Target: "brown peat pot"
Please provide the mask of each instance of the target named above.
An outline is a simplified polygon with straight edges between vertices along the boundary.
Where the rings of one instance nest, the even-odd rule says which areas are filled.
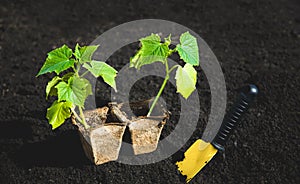
[[[169,113],[158,103],[153,112],[154,116],[146,117],[146,115],[149,109],[149,104],[153,101],[151,100],[142,101],[130,103],[110,103],[106,106],[92,110],[88,110],[84,112],[86,121],[90,128],[86,129],[84,127],[81,123],[77,122],[73,116],[72,121],[78,128],[83,148],[87,157],[97,165],[116,160],[118,159],[124,133],[127,125],[128,126],[131,137],[134,154],[138,155],[139,154],[149,153],[155,151],[164,125],[169,117]]]

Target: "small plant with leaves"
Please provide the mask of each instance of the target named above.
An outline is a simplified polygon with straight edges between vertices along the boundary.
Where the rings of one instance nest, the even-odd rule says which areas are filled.
[[[199,65],[199,57],[198,46],[196,38],[188,32],[184,32],[180,37],[180,43],[176,45],[176,48],[172,49],[170,48],[171,40],[171,34],[169,37],[165,38],[163,43],[158,34],[152,34],[149,36],[140,39],[141,47],[138,51],[130,60],[130,67],[134,67],[139,70],[143,65],[151,64],[155,62],[162,62],[165,66],[166,73],[165,78],[159,91],[153,102],[147,115],[148,118],[153,110],[169,79],[170,74],[173,70],[177,68],[175,77],[176,81],[177,92],[180,93],[186,100],[196,88],[197,76],[197,72],[194,67]],[[168,63],[167,58],[177,51],[180,57],[185,63],[183,67],[178,64],[170,68]]]
[[[50,108],[48,108],[46,117],[54,130],[55,129],[64,123],[66,119],[70,118],[72,113],[78,121],[83,124],[86,129],[90,127],[86,122],[83,112],[85,101],[88,96],[92,94],[92,85],[84,76],[89,72],[96,77],[102,77],[105,82],[113,88],[116,89],[115,79],[117,72],[114,68],[102,61],[96,61],[92,59],[92,56],[97,49],[99,45],[89,46],[80,46],[78,43],[75,48],[74,53],[68,46],[64,45],[62,47],[55,49],[48,53],[48,56],[44,64],[37,75],[38,76],[48,73],[55,72],[56,75],[48,83],[46,87],[46,100],[50,96],[57,96],[57,100],[54,101]],[[81,75],[78,73],[82,67],[88,70]],[[76,108],[78,108],[80,114],[76,114]]]

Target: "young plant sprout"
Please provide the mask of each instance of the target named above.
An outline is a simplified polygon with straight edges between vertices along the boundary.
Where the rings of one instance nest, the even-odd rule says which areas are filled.
[[[116,90],[115,78],[118,72],[115,69],[104,62],[100,61],[96,61],[92,59],[92,55],[97,49],[99,45],[89,46],[84,46],[82,47],[77,44],[74,53],[68,46],[64,45],[62,47],[55,49],[48,53],[48,56],[44,64],[37,75],[38,76],[48,73],[54,72],[57,74],[48,83],[46,87],[46,100],[50,96],[57,96],[57,100],[54,101],[50,108],[48,108],[46,117],[52,126],[52,129],[55,129],[64,123],[66,119],[71,117],[72,113],[78,121],[83,124],[86,129],[90,127],[86,122],[83,112],[85,100],[88,96],[92,94],[92,88],[91,84],[84,76],[89,72],[97,78],[101,76],[106,83]],[[82,66],[88,70],[81,75],[80,76],[79,71]],[[80,114],[78,115],[75,110],[78,107]]]
[[[171,35],[164,39],[163,44],[159,35],[157,34],[152,34],[149,36],[140,39],[141,47],[139,51],[130,59],[130,67],[134,67],[139,70],[141,66],[154,63],[155,62],[162,62],[165,66],[166,73],[165,78],[158,93],[153,102],[147,115],[148,118],[151,114],[159,98],[162,93],[169,78],[170,73],[177,68],[176,75],[175,75],[177,91],[179,93],[186,99],[190,96],[192,92],[196,89],[197,73],[193,66],[199,66],[199,57],[198,46],[196,38],[188,32],[184,32],[180,37],[180,43],[176,45],[176,49],[170,49],[169,47],[171,43]],[[176,65],[169,69],[167,58],[176,51],[180,57],[185,63],[184,67]]]

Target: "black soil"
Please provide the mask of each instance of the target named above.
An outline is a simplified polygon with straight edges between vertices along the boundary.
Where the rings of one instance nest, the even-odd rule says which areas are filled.
[[[198,129],[184,147],[171,157],[157,163],[140,166],[127,165],[116,162],[95,166],[85,157],[76,128],[69,122],[53,132],[45,118],[46,108],[51,104],[45,101],[45,86],[51,75],[34,78],[42,64],[48,51],[65,43],[72,46],[76,43],[88,44],[106,30],[125,22],[138,19],[153,18],[174,21],[190,28],[199,34],[210,46],[219,60],[226,79],[229,106],[232,102],[239,87],[252,82],[259,86],[261,93],[254,105],[227,144],[225,153],[217,155],[194,179],[192,183],[300,183],[299,161],[300,85],[299,65],[300,59],[300,2],[295,0],[272,0],[258,1],[252,0],[228,1],[221,0],[213,1],[204,1],[194,0],[177,2],[161,1],[85,1],[53,0],[49,1],[19,0],[2,0],[0,6],[0,160],[0,183],[120,183],[182,183],[174,164],[176,160],[196,139],[201,137],[208,116],[210,104],[210,91],[205,77],[199,68],[199,77],[198,86],[201,102],[201,110]],[[153,77],[146,79],[133,88],[132,99],[148,98],[154,96],[163,79]],[[178,97],[174,88],[169,83],[163,96],[169,109],[173,114],[163,133],[164,138],[176,125]],[[135,51],[133,46],[129,46],[114,54],[108,62],[119,70]],[[151,90],[145,89],[145,84],[147,84]]]

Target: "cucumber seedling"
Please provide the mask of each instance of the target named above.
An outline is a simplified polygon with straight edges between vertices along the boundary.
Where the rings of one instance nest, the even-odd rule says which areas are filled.
[[[92,95],[92,85],[84,76],[89,72],[97,78],[101,76],[106,83],[116,90],[116,86],[115,79],[117,72],[114,68],[102,61],[97,61],[92,59],[92,55],[97,49],[99,45],[85,46],[81,46],[77,43],[74,53],[68,46],[64,45],[49,52],[44,64],[37,75],[38,76],[48,73],[55,72],[56,75],[49,81],[46,87],[46,100],[50,96],[56,96],[57,98],[47,110],[46,117],[54,130],[56,128],[64,123],[66,119],[70,118],[72,113],[78,121],[83,124],[86,129],[90,127],[86,122],[83,112],[85,100],[90,95]],[[82,67],[88,70],[80,75],[79,71]],[[79,115],[75,112],[77,107],[79,110]]]
[[[177,68],[175,77],[176,83],[177,92],[181,94],[186,100],[196,88],[197,76],[197,72],[193,67],[199,65],[199,57],[198,46],[196,38],[189,33],[190,32],[186,32],[180,35],[180,43],[176,45],[176,48],[172,49],[169,47],[171,43],[171,35],[164,39],[163,44],[160,37],[158,34],[152,34],[149,36],[140,39],[141,47],[137,52],[130,60],[130,67],[134,67],[139,70],[141,66],[154,63],[155,62],[162,62],[165,66],[166,73],[165,78],[158,93],[153,102],[147,115],[148,118],[151,114],[158,100],[164,89],[166,84],[169,79],[170,74],[173,70]],[[185,63],[184,68],[178,64],[170,68],[169,67],[167,59],[170,55],[177,52],[181,58]]]

